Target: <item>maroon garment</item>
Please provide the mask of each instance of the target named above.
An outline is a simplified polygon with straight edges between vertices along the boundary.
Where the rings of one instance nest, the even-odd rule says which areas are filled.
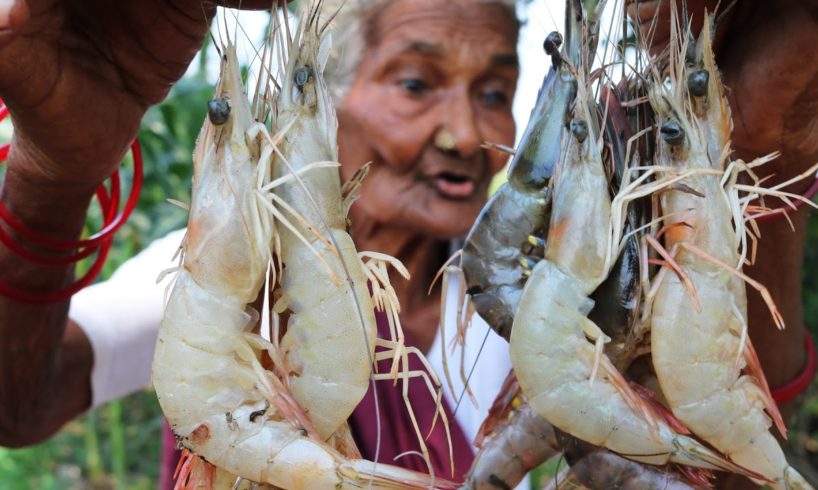
[[[410,451],[421,451],[403,397],[401,380],[396,385],[389,381],[378,381],[376,387],[379,413],[381,422],[380,449],[377,461],[427,473],[428,469],[420,456],[411,454],[395,459],[400,454]],[[426,440],[432,466],[437,477],[462,482],[474,458],[471,446],[443,399],[443,408],[449,420],[454,464],[454,477],[451,472],[448,444],[443,424],[439,417],[431,434]],[[373,391],[371,384],[369,390],[350,418],[349,423],[355,440],[364,458],[371,460],[375,458],[377,438],[376,414]],[[428,434],[435,415],[435,401],[421,378],[412,378],[409,382],[409,397],[423,437]],[[173,490],[172,476],[179,458],[175,437],[165,423],[163,440],[162,463],[159,486],[160,490]],[[389,326],[384,314],[376,312],[379,338],[389,338]],[[418,371],[424,368],[415,355],[409,355],[409,370]],[[388,373],[391,366],[391,360],[380,361],[378,367],[380,373]],[[409,347],[416,346],[413,340],[407,333],[404,342]]]
[[[428,469],[420,456],[412,454],[395,459],[399,454],[420,449],[402,393],[402,381],[398,381],[397,386],[390,381],[378,381],[375,387],[381,424],[379,462],[395,465],[427,473]],[[449,458],[449,449],[444,427],[439,416],[433,431],[426,441],[432,466],[437,477],[451,480],[462,481],[474,458],[471,445],[443,399],[443,408],[449,421],[454,463],[454,476],[452,476]],[[375,457],[377,438],[376,413],[372,385],[349,419],[351,430],[362,455],[372,461]],[[427,435],[434,419],[436,405],[434,398],[421,378],[412,378],[409,382],[409,397],[423,437]],[[376,312],[379,338],[389,338],[388,324],[384,314]],[[412,371],[424,370],[416,355],[409,355],[409,366]],[[391,360],[379,361],[378,367],[379,373],[388,373],[391,366]],[[415,346],[414,340],[405,332],[405,344],[409,347]]]
[[[173,474],[178,463],[181,453],[176,446],[176,439],[166,421],[163,425],[161,462],[158,486],[159,490],[172,490],[174,486]]]

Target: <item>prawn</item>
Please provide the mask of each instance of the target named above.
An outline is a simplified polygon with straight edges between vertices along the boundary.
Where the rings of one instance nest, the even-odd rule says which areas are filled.
[[[555,477],[545,489],[571,488],[561,485],[565,479],[573,480],[585,488],[596,490],[647,488],[670,490],[691,490],[696,488],[677,474],[669,469],[639,463],[625,459],[614,453],[585,445],[579,449],[581,457],[570,460],[570,468],[566,476]]]
[[[337,165],[337,118],[322,73],[330,52],[329,20],[321,27],[318,16],[324,7],[320,0],[314,8],[303,12],[304,21],[289,42],[289,52],[273,114],[276,125],[286,129],[274,149],[282,164],[275,168],[275,179],[286,184],[266,186],[273,190],[268,208],[283,220],[279,206],[298,217],[298,221],[280,230],[277,246],[283,268],[275,311],[287,313],[286,332],[281,341],[293,396],[309,416],[321,438],[325,440],[340,429],[345,430],[346,420],[366,393],[370,380],[423,378],[432,395],[440,399],[439,383],[420,350],[403,345],[398,301],[385,267],[390,263],[408,280],[408,272],[396,258],[373,252],[358,252],[347,230],[347,211],[359,182],[353,183],[343,197]],[[377,339],[375,307],[386,312],[394,340]],[[424,457],[429,458],[408,398],[408,384],[403,382],[403,393]],[[391,372],[371,374],[373,362],[390,358],[394,360]],[[416,355],[426,367],[427,371],[410,371],[406,369],[409,354]],[[449,424],[441,405],[437,412],[446,428]],[[325,288],[316,288],[316,278],[321,278]],[[372,288],[375,298],[374,306],[368,288]],[[375,354],[375,345],[386,349]]]
[[[557,428],[592,444],[605,447],[635,461],[661,465],[672,462],[707,469],[722,469],[758,476],[730,462],[692,438],[678,432],[647,402],[634,392],[603,351],[607,337],[587,316],[594,303],[587,297],[607,277],[618,241],[609,229],[622,218],[613,213],[607,179],[601,157],[602,143],[596,111],[588,92],[589,82],[586,75],[580,75],[570,135],[566,137],[564,156],[555,170],[551,221],[544,258],[534,268],[524,288],[513,324],[510,344],[512,363],[523,390],[534,409]],[[583,62],[575,72],[586,74],[587,66]]]
[[[466,238],[462,250],[461,267],[466,280],[467,292],[476,312],[502,337],[508,340],[514,316],[530,265],[536,261],[534,254],[541,249],[547,234],[552,195],[549,184],[556,164],[560,158],[560,148],[569,106],[576,93],[576,80],[563,59],[576,61],[583,44],[581,38],[582,26],[577,11],[580,7],[577,0],[569,0],[566,4],[566,21],[565,28],[567,40],[562,52],[563,36],[555,30],[546,37],[543,47],[552,62],[540,89],[527,126],[509,164],[508,179],[491,197],[482,210]]]
[[[743,218],[734,175],[742,165],[737,161],[725,169],[731,124],[729,108],[720,82],[711,47],[711,18],[705,23],[696,50],[698,59],[693,63],[681,54],[691,51],[674,31],[671,40],[670,85],[663,86],[659,78],[650,99],[661,125],[658,159],[660,165],[679,171],[694,169],[699,171],[683,180],[686,189],[672,189],[660,196],[664,222],[664,246],[673,257],[677,270],[683,270],[693,288],[687,287],[677,273],[657,276],[651,319],[653,364],[664,395],[673,413],[697,434],[738,464],[750,467],[773,482],[774,488],[799,489],[813,488],[788,464],[778,443],[769,430],[772,421],[764,412],[765,408],[783,435],[786,429],[769,391],[747,331],[745,281],[758,289],[767,300],[778,325],[783,325],[765,289],[742,274],[743,256]]]
[[[546,53],[552,56],[552,65],[542,84],[528,124],[509,166],[508,179],[492,196],[484,207],[464,242],[461,263],[470,299],[476,311],[499,335],[508,340],[514,315],[525,280],[524,262],[533,252],[527,238],[533,235],[543,240],[549,218],[551,192],[548,186],[554,165],[559,158],[559,148],[568,105],[574,96],[575,86],[570,75],[562,64],[558,51],[563,37],[557,32],[550,33],[544,43]]]
[[[283,488],[423,488],[449,485],[432,477],[350,456],[357,451],[347,447],[343,454],[326,443],[312,418],[322,410],[305,411],[290,388],[289,367],[297,349],[289,341],[288,351],[250,331],[258,316],[246,306],[256,298],[274,261],[271,249],[283,240],[276,227],[286,221],[270,207],[271,190],[329,165],[309,165],[286,177],[274,179],[274,161],[281,138],[295,123],[271,136],[260,122],[264,107],[251,108],[244,90],[233,44],[227,40],[215,97],[196,144],[193,195],[183,259],[176,275],[159,332],[153,366],[153,380],[160,405],[181,445],[218,468],[247,480]],[[357,347],[357,364],[371,365],[364,350],[374,348],[374,340]],[[306,28],[298,27],[310,48],[320,47],[309,39],[319,31]],[[262,363],[265,350],[274,364],[274,372],[268,371]],[[315,22],[318,11],[314,8],[302,17]],[[304,80],[297,70],[286,73],[293,81]],[[320,69],[313,51],[314,74]],[[355,317],[351,322],[360,332],[360,321]],[[270,319],[263,315],[262,328]],[[265,286],[265,304],[270,300]],[[359,397],[350,390],[350,398]]]
[[[461,489],[475,489],[514,488],[520,483],[527,473],[560,452],[555,432],[552,426],[531,408],[525,400],[512,370],[506,379],[501,390],[479,432],[475,444],[479,449]]]
[[[286,332],[281,340],[281,348],[285,356],[293,396],[309,415],[321,439],[327,439],[343,425],[367,390],[376,336],[376,323],[363,266],[350,236],[346,231],[346,216],[338,170],[333,166],[314,168],[302,178],[297,176],[316,162],[334,162],[338,161],[335,140],[337,125],[334,110],[320,75],[329,53],[330,36],[317,36],[317,19],[307,18],[294,33],[274,107],[273,118],[277,126],[287,128],[277,145],[276,152],[282,164],[276,166],[274,177],[279,180],[290,179],[287,183],[273,187],[269,209],[281,217],[284,209],[301,218],[290,226],[282,227],[278,235],[277,252],[283,266],[275,312],[286,313]],[[349,278],[344,284],[340,278]]]
[[[579,442],[558,442],[552,425],[536,412],[526,400],[512,371],[500,391],[481,429],[475,445],[480,448],[467,476],[464,488],[514,488],[528,472],[561,452],[565,445],[581,446]],[[594,292],[596,303],[594,311],[598,326],[614,340],[605,346],[605,351],[617,367],[625,368],[638,353],[637,342],[631,339],[640,306],[640,269],[637,240],[630,239],[608,277]],[[572,455],[577,465],[576,474],[586,476],[591,473],[591,466],[601,459],[612,472],[619,468],[623,473],[642,471],[645,475],[666,474],[640,465],[598,448],[592,448],[596,452],[606,452],[606,457],[592,455],[586,460],[578,454]],[[606,122],[606,133],[610,135],[612,142],[627,138],[631,135],[630,126],[617,99],[609,105],[609,116],[615,113],[617,117],[609,117]],[[626,155],[623,147],[621,152],[612,151],[616,169],[625,168]],[[641,207],[633,206],[629,209],[629,223],[638,223]],[[587,452],[591,452],[590,445],[585,445]],[[516,311],[516,300],[511,306]],[[565,434],[563,439],[574,439]],[[611,92],[609,100],[616,98]]]

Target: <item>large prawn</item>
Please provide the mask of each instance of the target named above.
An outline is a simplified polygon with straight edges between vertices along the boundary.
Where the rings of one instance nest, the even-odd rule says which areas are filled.
[[[546,232],[550,212],[551,192],[548,184],[559,156],[560,145],[567,109],[575,93],[575,82],[561,61],[559,50],[563,37],[557,32],[550,33],[544,43],[545,52],[552,57],[552,66],[544,80],[528,124],[509,167],[508,182],[501,186],[484,207],[464,243],[461,263],[471,301],[475,309],[499,335],[508,339],[520,294],[525,282],[523,262],[533,250],[528,241],[529,236],[541,236]]]
[[[533,407],[556,427],[592,444],[605,447],[630,459],[651,464],[675,463],[709,469],[721,469],[755,475],[725,459],[692,438],[678,432],[648,403],[635,393],[603,352],[606,335],[586,317],[594,303],[587,297],[607,276],[619,245],[612,227],[621,221],[621,211],[616,207],[614,214],[607,188],[608,184],[601,157],[602,143],[596,110],[590,99],[587,60],[577,68],[578,86],[570,137],[566,138],[562,160],[555,170],[552,215],[544,259],[535,266],[523,292],[513,325],[510,342],[512,362],[523,390]]]
[[[286,313],[286,332],[281,341],[293,396],[306,411],[322,440],[341,430],[346,433],[345,422],[366,392],[370,380],[423,377],[433,396],[440,397],[433,384],[440,385],[420,350],[403,346],[398,301],[386,270],[386,265],[391,264],[408,280],[408,273],[399,261],[383,254],[357,251],[347,230],[347,210],[355,194],[355,182],[342,193],[337,165],[337,121],[331,98],[322,76],[323,69],[329,55],[330,37],[327,30],[334,11],[323,25],[319,21],[324,2],[317,1],[314,9],[302,11],[303,20],[289,44],[289,52],[273,114],[275,125],[283,129],[275,150],[281,162],[275,169],[276,180],[287,184],[270,186],[273,192],[269,209],[285,223],[284,210],[298,219],[281,230],[277,249],[283,265],[280,294],[275,310]],[[392,339],[377,339],[375,306],[384,311],[390,323]],[[403,392],[407,408],[414,423],[422,453],[428,455],[408,399],[407,385],[404,381]],[[392,372],[370,374],[374,361],[392,358]],[[407,371],[409,354],[416,355],[425,364],[427,371]],[[449,425],[445,413],[439,405],[438,414],[445,426]],[[317,278],[328,286],[316,289]],[[374,307],[368,288],[373,290],[375,301]],[[375,344],[384,349],[375,354]]]
[[[551,32],[544,41],[543,48],[553,63],[544,79],[524,132],[509,165],[508,179],[489,199],[469,232],[462,249],[461,267],[467,288],[468,298],[475,310],[496,333],[509,340],[513,320],[528,272],[542,250],[550,217],[552,189],[549,185],[556,164],[560,157],[560,148],[569,107],[576,93],[576,80],[563,59],[575,59],[580,48],[581,15],[576,15],[579,2],[567,0],[565,28],[568,44],[563,48],[563,36],[558,32]],[[518,397],[519,386],[512,372],[497,397],[475,443],[480,449],[466,477],[464,488],[514,487],[523,479],[527,472],[559,452],[551,425]],[[519,406],[512,408],[514,399]]]
[[[741,166],[735,162],[726,169],[731,125],[730,113],[712,53],[710,22],[706,22],[697,46],[695,60],[690,60],[687,36],[672,35],[669,85],[663,85],[664,77],[658,74],[650,100],[662,126],[657,163],[674,171],[697,170],[683,181],[684,189],[670,190],[660,196],[663,215],[665,247],[675,263],[675,269],[684,273],[658,276],[651,318],[653,363],[664,394],[673,413],[697,434],[739,464],[751,468],[774,482],[775,488],[798,489],[812,488],[787,462],[777,441],[769,431],[771,420],[764,412],[765,407],[781,432],[785,434],[785,427],[771,396],[747,332],[745,281],[757,287],[768,301],[779,325],[783,327],[774,306],[762,287],[742,274],[743,217],[734,176]]]
[[[463,245],[461,265],[465,277],[468,293],[475,310],[499,335],[508,340],[513,320],[528,270],[535,253],[540,254],[547,234],[551,208],[552,190],[549,184],[560,155],[562,141],[570,105],[576,94],[576,81],[564,59],[576,64],[580,51],[595,45],[597,22],[605,2],[586,1],[594,4],[590,16],[582,14],[582,0],[566,0],[565,38],[558,32],[551,32],[544,41],[543,48],[553,61],[540,89],[527,126],[509,164],[508,179],[490,198],[472,227]],[[583,31],[583,18],[593,27]]]
[[[295,235],[298,230],[275,205],[290,209],[270,191],[312,179],[312,173],[330,166],[324,158],[274,179],[274,161],[285,156],[277,146],[288,131],[292,142],[306,143],[295,134],[320,130],[326,146],[311,154],[313,142],[286,155],[288,163],[334,155],[334,112],[326,108],[317,127],[304,122],[316,118],[316,105],[325,100],[320,81],[321,58],[330,45],[321,41],[317,21],[318,6],[304,12],[292,45],[301,48],[283,75],[291,102],[305,105],[313,111],[298,114],[298,121],[281,116],[273,123],[280,133],[272,137],[260,121],[267,108],[257,102],[252,110],[245,94],[232,42],[225,47],[219,84],[196,147],[193,197],[184,254],[161,325],[153,366],[153,378],[159,402],[181,445],[217,467],[251,481],[283,488],[415,488],[433,485],[429,476],[355,458],[356,449],[343,447],[344,454],[326,444],[327,436],[342,428],[349,412],[327,417],[342,405],[349,411],[358,403],[368,382],[374,344],[374,326],[367,342],[361,325],[372,312],[363,272],[356,274],[343,258],[334,264],[325,255],[341,256],[361,266],[350,240],[335,235],[321,242],[327,251],[316,254],[315,245],[305,254],[313,254],[307,262],[319,262],[344,282],[333,283],[324,277],[311,278],[310,294],[317,294],[338,309],[334,317],[346,321],[324,325],[324,342],[340,346],[332,349],[303,347],[299,333],[270,342],[250,331],[258,317],[246,306],[255,299],[273,262],[271,246],[287,259],[281,248],[287,239],[276,231],[284,223]],[[311,382],[363,384],[363,389],[342,388],[328,407],[318,403],[315,408],[304,410],[298,397],[309,397],[310,389],[292,389],[289,368],[300,374],[310,372],[307,364],[332,365],[332,374]],[[321,174],[319,184],[329,185],[328,192],[315,199],[340,202],[325,207],[343,210],[339,189],[332,195],[333,175]],[[304,240],[321,233],[297,210]],[[292,288],[282,294],[289,309],[299,304]],[[295,260],[285,267],[292,285],[299,265]],[[274,372],[264,369],[263,350],[273,362]],[[353,335],[357,342],[342,347],[343,335]],[[343,293],[319,292],[321,288],[341,288]],[[335,362],[352,350],[345,365]],[[347,378],[344,369],[357,370]],[[328,218],[319,215],[317,224]],[[299,309],[302,318],[310,315]],[[347,381],[353,376],[363,381]]]
[[[590,446],[562,433],[559,443],[552,425],[534,410],[520,390],[519,385],[512,371],[501,389],[475,442],[480,449],[467,476],[464,488],[511,488],[516,486],[530,470],[570,447],[571,474],[590,488],[608,488],[604,479],[592,479],[593,469],[599,463],[611,474],[620,473],[627,476],[626,481],[674,482],[679,477],[665,470],[627,460],[606,450]],[[640,268],[638,241],[635,237],[627,240],[624,250],[605,281],[594,292],[595,305],[593,318],[604,332],[613,340],[604,347],[614,365],[621,369],[627,367],[632,359],[640,353],[639,344],[634,333],[640,310]],[[610,141],[617,143],[627,141],[632,133],[629,122],[618,98],[612,91],[608,91],[606,131]],[[627,153],[623,145],[614,144],[615,150],[610,153],[616,169],[625,169]],[[629,210],[631,228],[637,227],[641,208],[633,205]],[[617,172],[613,179],[618,186],[623,172]],[[516,311],[516,301],[507,303]]]
[[[550,214],[552,189],[548,184],[560,155],[568,108],[576,93],[575,74],[562,58],[577,62],[580,49],[593,50],[597,18],[604,3],[589,2],[584,16],[581,2],[567,0],[566,31],[569,41],[564,55],[559,56],[557,40],[563,39],[556,33],[550,34],[543,45],[552,57],[552,67],[544,81],[535,107],[509,170],[509,180],[487,204],[466,241],[463,251],[463,268],[476,309],[498,333],[508,339],[511,332],[511,323],[527,273],[538,258],[524,255],[522,245],[527,240],[542,250],[545,240],[526,236],[536,230],[544,237]],[[467,477],[467,488],[514,487],[529,470],[560,452],[552,426],[531,407],[523,395],[511,392],[507,381],[481,430],[481,448]],[[602,330],[613,339],[605,349],[617,367],[626,367],[639,352],[639,335],[633,325],[639,310],[639,267],[637,238],[630,238],[625,243],[623,252],[605,281],[593,294],[598,303],[593,312]],[[618,100],[609,89],[606,126],[613,144],[612,158],[619,178],[626,165],[627,153],[624,144],[631,134],[630,125]],[[665,473],[651,470],[607,452],[604,458],[598,448],[590,457],[577,462],[579,473],[588,474],[588,461],[604,459],[610,471],[637,472],[645,478],[668,478]],[[631,206],[628,210],[630,229],[637,227],[637,206]],[[582,18],[591,26],[585,32],[587,39],[580,41],[579,34],[583,32]],[[519,386],[510,374],[511,385]],[[573,460],[580,458],[574,450]]]

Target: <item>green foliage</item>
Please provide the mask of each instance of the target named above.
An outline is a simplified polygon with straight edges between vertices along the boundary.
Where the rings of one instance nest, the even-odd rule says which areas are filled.
[[[813,472],[818,471],[818,379],[814,379],[812,385],[803,399],[801,407],[794,416],[794,426],[790,432],[789,443],[793,451],[808,462]],[[818,273],[818,215],[813,210],[808,223],[803,266],[802,268],[803,286],[802,293],[805,323],[814,339],[818,339]]]
[[[147,390],[96,410],[70,423],[56,436],[37,446],[13,450],[0,448],[0,490],[24,490],[121,489],[144,490],[156,488],[159,466],[162,418],[155,395]],[[121,408],[123,418],[117,421],[115,414],[118,404]],[[117,431],[122,434],[118,441]]]

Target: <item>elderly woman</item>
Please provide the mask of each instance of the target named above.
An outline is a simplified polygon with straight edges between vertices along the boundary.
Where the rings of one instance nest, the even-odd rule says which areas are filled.
[[[518,25],[511,0],[373,0],[349,3],[342,22],[359,36],[342,40],[343,49],[328,69],[338,105],[341,173],[347,179],[366,161],[374,162],[359,201],[351,210],[352,235],[359,249],[382,251],[398,257],[412,273],[412,284],[395,280],[408,340],[425,352],[435,349],[440,313],[439,294],[426,295],[427,285],[450,252],[450,239],[465,235],[485,200],[489,179],[505,163],[502,155],[480,148],[483,141],[511,145],[515,131],[510,108],[518,71],[515,49]],[[93,189],[117,167],[147,107],[162,100],[199,48],[215,6],[198,0],[120,2],[18,0],[0,3],[0,94],[11,109],[16,128],[1,198],[14,215],[31,228],[56,239],[73,239],[79,234]],[[108,282],[76,296],[69,319],[67,303],[37,307],[0,298],[0,361],[4,374],[0,388],[0,445],[18,446],[41,441],[85,409],[147,384],[151,351],[161,312],[161,289],[148,286],[179,239],[172,237],[152,247]],[[812,51],[788,44],[811,46],[818,37],[814,2],[743,2],[726,22],[721,61],[736,117],[735,143],[745,158],[777,149],[784,150],[775,172],[795,175],[818,156],[818,134],[813,130],[817,67]],[[761,301],[750,307],[751,328],[772,386],[782,385],[801,371],[804,361],[800,296],[800,270],[806,214],[794,214],[797,233],[793,236],[781,221],[766,224],[756,274],[771,289],[789,324],[788,333],[772,335]],[[3,247],[0,251],[2,280],[15,287],[36,291],[53,291],[71,280],[72,268],[28,264]],[[472,381],[480,388],[484,411],[509,366],[506,354],[493,336]],[[466,401],[457,409],[455,433],[457,476],[462,475],[471,457],[470,439],[481,419]],[[403,417],[391,411],[382,435],[392,441],[381,455],[384,462],[407,449]],[[351,419],[357,440],[370,458],[375,444],[366,410],[371,397]],[[664,1],[635,3],[633,13],[647,20]],[[689,2],[699,20],[704,6],[714,7],[717,1]],[[242,1],[242,8],[269,7],[269,1]],[[449,410],[460,393],[448,394]],[[789,37],[775,35],[783,25]],[[410,457],[397,462],[414,466]],[[445,448],[431,446],[440,457]]]

